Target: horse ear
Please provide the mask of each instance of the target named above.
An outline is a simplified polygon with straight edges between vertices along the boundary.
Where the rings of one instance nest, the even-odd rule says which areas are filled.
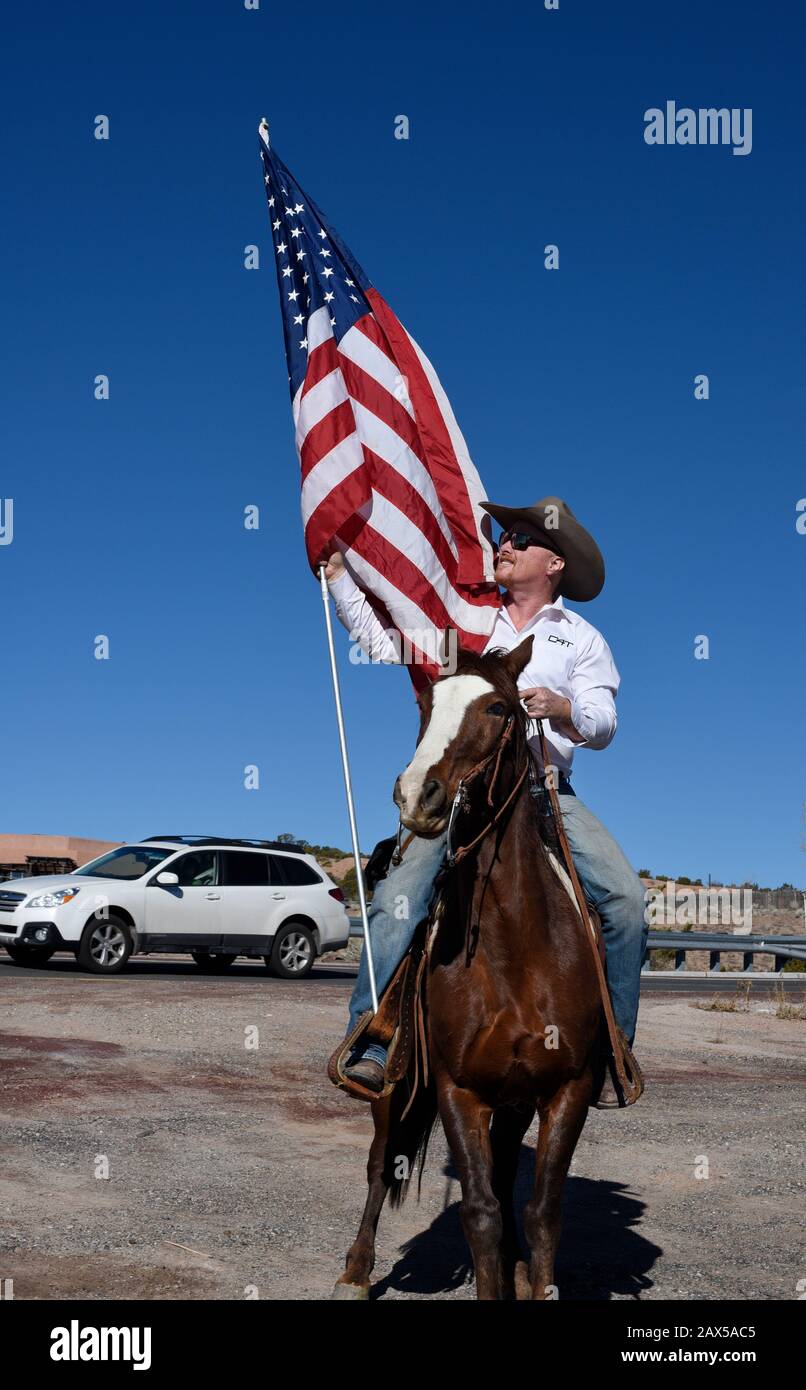
[[[510,650],[502,660],[503,665],[516,683],[531,657],[534,638],[534,633],[525,638],[516,648]]]

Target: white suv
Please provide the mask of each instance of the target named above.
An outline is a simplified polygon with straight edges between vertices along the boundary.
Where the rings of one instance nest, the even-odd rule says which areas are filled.
[[[318,954],[346,946],[350,928],[342,891],[326,876],[312,856],[283,843],[196,836],[160,836],[116,848],[67,875],[41,876],[0,884],[0,942],[16,963],[29,965],[46,961],[57,950],[71,950],[85,969],[99,975],[121,972],[132,952],[189,952],[203,972],[225,971],[239,955],[263,958],[269,971],[289,979],[308,975]]]

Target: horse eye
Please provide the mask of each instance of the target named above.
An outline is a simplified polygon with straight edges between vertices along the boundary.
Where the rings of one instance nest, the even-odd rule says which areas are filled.
[[[496,702],[487,708],[486,713],[491,715],[502,716],[506,714],[506,708],[504,704],[500,702]]]

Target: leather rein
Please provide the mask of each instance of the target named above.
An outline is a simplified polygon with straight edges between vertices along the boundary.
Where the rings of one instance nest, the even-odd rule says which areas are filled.
[[[471,853],[496,826],[519,793],[528,774],[530,765],[530,756],[527,751],[526,762],[511,791],[499,808],[495,810],[493,797],[500,770],[503,755],[512,739],[514,727],[514,715],[510,714],[497,744],[489,754],[475,765],[460,781],[452,804],[447,833],[446,856],[449,867],[453,867]],[[487,806],[494,814],[482,831],[469,844],[453,849],[454,824],[458,816],[470,806],[467,788],[494,760],[495,764],[487,791]]]

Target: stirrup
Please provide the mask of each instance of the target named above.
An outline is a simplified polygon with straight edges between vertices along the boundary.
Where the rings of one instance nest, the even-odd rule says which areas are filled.
[[[347,1075],[344,1068],[356,1042],[363,1033],[373,1016],[371,1009],[361,1016],[353,1029],[334,1052],[328,1062],[328,1076],[332,1083],[357,1099],[372,1102],[383,1099],[391,1093],[395,1083],[386,1079],[384,1087],[379,1091],[374,1091]]]
[[[601,1102],[601,1094],[592,1104],[595,1109],[620,1109],[636,1103],[643,1094],[645,1087],[643,1073],[622,1030],[617,1028],[621,1066],[627,1085],[626,1089],[622,1084],[615,1058],[612,1053],[608,1056],[602,1090],[609,1077],[617,1100]]]

